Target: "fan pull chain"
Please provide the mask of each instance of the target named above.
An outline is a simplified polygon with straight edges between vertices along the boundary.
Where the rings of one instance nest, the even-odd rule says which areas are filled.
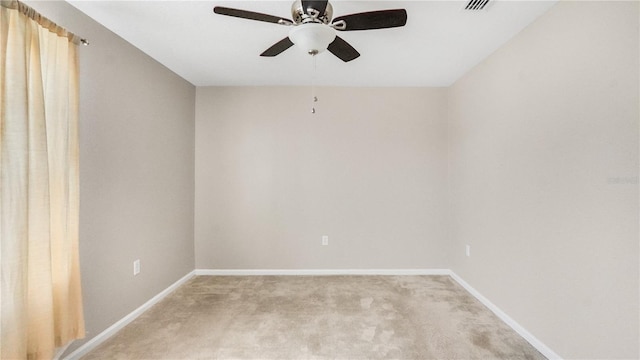
[[[311,106],[311,113],[314,114],[316,113],[315,106],[315,104],[318,100],[316,96],[316,54],[311,54],[312,56],[313,61],[312,82],[312,89],[311,97],[312,101]]]

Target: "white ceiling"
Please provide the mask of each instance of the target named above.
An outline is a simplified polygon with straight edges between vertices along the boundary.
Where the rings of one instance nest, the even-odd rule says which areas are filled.
[[[292,1],[220,1],[216,0],[202,1],[183,0],[177,1],[139,0],[135,1],[67,0],[71,4],[196,86],[267,85],[310,85],[313,66],[313,58],[294,46],[274,58],[259,57],[260,53],[287,35],[290,27],[213,14],[213,6],[224,6],[264,13],[291,19],[290,9]],[[338,34],[360,52],[360,57],[348,63],[343,62],[328,52],[317,55],[317,85],[351,86],[449,86],[555,4],[557,0],[514,1],[510,0],[492,0],[485,10],[473,12],[462,10],[468,1],[447,0],[443,1],[359,1],[333,0],[334,16],[384,9],[406,8],[408,15],[407,26],[399,28],[364,31],[339,32]]]

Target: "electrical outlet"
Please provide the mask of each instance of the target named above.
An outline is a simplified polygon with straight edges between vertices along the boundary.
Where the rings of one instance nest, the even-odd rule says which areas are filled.
[[[138,259],[133,262],[133,272],[134,276],[139,274],[141,270],[141,267],[140,260]]]
[[[322,244],[323,246],[327,246],[328,245],[329,237],[325,235],[326,236],[322,236]]]
[[[471,247],[470,245],[466,245],[466,256],[469,257],[471,256]]]

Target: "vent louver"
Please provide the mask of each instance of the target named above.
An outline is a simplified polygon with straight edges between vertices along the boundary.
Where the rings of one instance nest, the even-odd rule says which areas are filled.
[[[488,4],[489,0],[470,0],[466,6],[465,5],[465,10],[469,10],[473,11],[478,10],[483,10],[487,4]]]

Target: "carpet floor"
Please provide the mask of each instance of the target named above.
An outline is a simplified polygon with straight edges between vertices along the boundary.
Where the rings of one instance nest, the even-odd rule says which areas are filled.
[[[196,276],[83,358],[87,359],[545,359],[541,354],[448,276]]]

